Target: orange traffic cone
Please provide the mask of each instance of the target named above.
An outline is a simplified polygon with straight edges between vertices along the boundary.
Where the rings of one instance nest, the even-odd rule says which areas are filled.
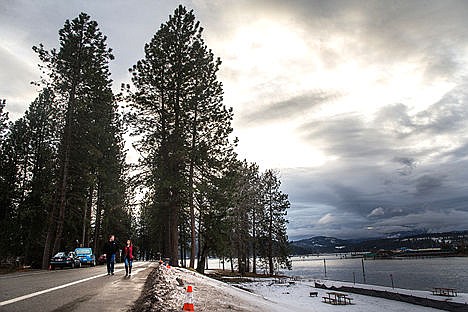
[[[185,302],[183,307],[183,311],[192,311],[194,312],[193,296],[192,291],[192,286],[190,285],[188,286],[187,287],[187,293],[186,302]]]

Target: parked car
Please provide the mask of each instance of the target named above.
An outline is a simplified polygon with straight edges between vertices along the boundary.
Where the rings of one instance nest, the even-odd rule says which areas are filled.
[[[105,264],[106,262],[106,254],[101,254],[103,255],[100,255],[97,261],[98,264]]]
[[[95,256],[92,252],[92,248],[77,248],[76,247],[75,252],[79,259],[82,265],[85,264],[92,266],[95,266],[96,263]]]
[[[81,267],[81,263],[75,252],[58,252],[57,254],[53,256],[50,260],[50,266],[53,271],[56,267],[68,267],[72,268]]]

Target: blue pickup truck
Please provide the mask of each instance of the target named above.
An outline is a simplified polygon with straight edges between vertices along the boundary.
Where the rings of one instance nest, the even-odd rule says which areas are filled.
[[[91,266],[95,266],[96,265],[96,261],[95,256],[92,251],[92,248],[77,248],[76,247],[75,252],[80,261],[82,265],[85,264],[87,264]]]

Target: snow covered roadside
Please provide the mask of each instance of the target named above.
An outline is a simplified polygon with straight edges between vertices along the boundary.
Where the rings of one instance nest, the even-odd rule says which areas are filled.
[[[238,311],[242,312],[253,311],[276,311],[280,312],[289,311],[287,307],[267,300],[260,296],[219,281],[212,279],[198,273],[188,270],[180,268],[167,268],[164,266],[159,266],[148,278],[144,293],[136,303],[131,312],[138,312],[149,311],[166,312],[181,311],[186,297],[186,289],[189,284],[193,287],[193,302],[195,307],[195,311],[211,311],[215,312],[228,311]]]
[[[192,285],[195,311],[252,311],[259,312],[282,311],[365,311],[407,311],[411,312],[434,311],[438,310],[391,300],[352,294],[348,294],[353,300],[353,305],[339,306],[322,303],[322,296],[326,296],[327,290],[319,289],[312,286],[310,282],[303,282],[297,281],[293,284],[275,284],[272,279],[267,279],[238,285],[243,288],[252,291],[253,293],[228,284],[185,269],[177,268],[168,269],[161,265],[150,278],[149,287],[146,291],[146,302],[140,302],[140,309],[133,309],[133,311],[181,311],[186,295],[186,285]],[[310,291],[318,291],[318,297],[309,296]]]

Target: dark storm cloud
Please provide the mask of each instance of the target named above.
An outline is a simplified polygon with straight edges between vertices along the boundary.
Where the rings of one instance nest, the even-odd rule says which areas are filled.
[[[433,192],[437,189],[441,187],[444,179],[444,177],[438,177],[432,176],[425,174],[417,179],[416,182],[416,189],[417,195],[422,196],[429,194]]]
[[[401,104],[390,105],[383,108],[379,113],[376,119],[377,123],[383,125],[392,125],[393,131],[399,134],[401,138],[406,137],[412,137],[424,135],[431,135],[458,134],[464,127],[468,118],[468,107],[465,103],[468,98],[468,78],[464,78],[461,82],[449,91],[438,101],[428,106],[429,107],[413,116],[410,116],[408,109],[405,105]]]
[[[346,115],[344,116],[338,116],[325,120],[318,120],[302,125],[299,130],[307,141],[318,141],[331,142],[325,148],[328,153],[342,157],[349,158],[359,158],[375,156],[386,156],[390,151],[392,142],[390,138],[382,133],[379,128],[374,128],[366,125],[360,116],[354,116]]]
[[[411,174],[414,168],[416,167],[417,163],[415,159],[414,158],[404,157],[395,157],[393,160],[398,163],[402,165],[403,166],[396,171],[401,175],[407,175]]]
[[[293,220],[299,220],[299,223],[291,222],[289,228],[291,238],[299,237],[323,234],[341,237],[358,236],[362,237],[383,235],[397,231],[423,229],[435,231],[463,229],[465,223],[453,217],[455,215],[468,217],[468,196],[466,192],[468,175],[458,167],[450,169],[450,165],[444,164],[440,170],[448,172],[445,177],[433,176],[428,173],[434,169],[430,166],[415,167],[413,175],[402,176],[393,172],[391,167],[377,169],[375,166],[362,164],[354,168],[327,168],[323,170],[283,170],[284,188],[290,195],[291,202],[302,203],[297,217],[294,204],[287,216]],[[325,223],[318,222],[326,215],[329,222]],[[390,179],[394,183],[386,184],[384,179]],[[468,166],[468,160],[459,165]]]
[[[425,65],[421,69],[429,82],[433,77],[451,78],[463,65],[459,51],[464,49],[465,43],[468,39],[468,2],[464,1],[360,1],[325,0],[319,1],[300,0],[296,1],[266,0],[262,1],[239,1],[228,3],[220,1],[211,5],[211,12],[225,12],[225,19],[229,20],[231,16],[253,16],[260,18],[267,16],[281,16],[298,25],[308,34],[307,39],[311,42],[324,43],[331,38],[337,38],[346,44],[343,51],[334,51],[325,44],[320,45],[321,58],[330,68],[344,59],[362,60],[369,64],[380,64],[386,66],[401,62],[410,62],[417,61]],[[219,20],[215,27],[221,29],[236,26]],[[250,19],[244,19],[243,23],[249,23]],[[244,10],[248,8],[249,14]]]
[[[465,125],[468,118],[468,107],[465,102],[468,98],[468,78],[464,77],[464,81],[445,94],[441,100],[433,104],[425,111],[417,115],[416,118],[422,120],[426,120],[428,121],[418,126],[416,130],[421,131],[427,131],[432,134],[449,133],[458,132]]]
[[[449,91],[437,102],[431,105],[425,110],[413,116],[410,115],[406,106],[402,104],[389,105],[382,108],[377,114],[373,121],[364,121],[361,115],[340,115],[323,120],[316,120],[302,125],[297,129],[304,139],[314,145],[319,144],[323,141],[328,143],[324,147],[329,154],[336,155],[342,158],[351,158],[357,161],[369,162],[386,160],[403,165],[397,170],[402,174],[410,174],[418,163],[418,159],[433,152],[439,152],[440,147],[436,145],[429,145],[415,149],[413,145],[421,140],[427,140],[439,136],[460,136],[465,130],[466,122],[468,118],[468,105],[465,104],[468,98],[464,83]],[[462,154],[465,149],[463,144],[459,149],[452,150],[451,154]]]
[[[459,217],[468,217],[468,194],[468,170],[468,140],[465,135],[467,122],[467,98],[465,84],[462,80],[459,85],[453,88],[438,101],[419,113],[412,115],[404,104],[386,106],[377,113],[374,120],[365,122],[357,115],[336,116],[325,120],[311,122],[302,125],[299,132],[313,145],[328,142],[324,147],[328,153],[339,156],[339,161],[327,163],[326,167],[283,170],[285,186],[292,199],[312,207],[328,207],[321,209],[311,209],[315,218],[309,217],[307,224],[301,224],[300,231],[295,230],[294,223],[289,225],[289,231],[301,237],[300,233],[322,234],[326,233],[340,237],[355,236],[375,236],[393,232],[420,229],[435,231],[466,229],[466,222],[459,221]],[[457,138],[455,147],[442,152],[440,144],[416,146],[421,140],[431,141],[437,138]],[[326,214],[327,223],[319,224],[319,220]],[[426,160],[428,155],[439,155],[430,161]],[[294,218],[294,205],[289,215]],[[303,207],[300,214],[306,214]]]
[[[274,102],[266,105],[261,106],[249,112],[241,113],[240,122],[244,124],[275,122],[279,120],[288,118],[288,119],[303,115],[303,114],[312,109],[333,100],[338,96],[337,94],[321,92],[315,92],[317,93],[303,94],[299,96],[293,97],[283,101]]]
[[[448,78],[460,68],[460,58],[455,47],[462,47],[468,36],[468,32],[462,30],[467,29],[468,23],[465,17],[468,12],[468,3],[461,1],[394,1],[390,2],[376,1],[366,1],[364,6],[362,1],[326,1],[327,5],[321,5],[319,10],[314,10],[314,2],[310,3],[310,10],[303,10],[309,14],[318,13],[318,17],[325,29],[332,26],[336,31],[356,38],[355,43],[349,47],[351,52],[366,55],[366,62],[390,64],[399,61],[412,61],[418,59],[426,64],[425,72],[428,78],[438,74]],[[334,18],[343,16],[346,22],[336,22]]]
[[[466,157],[468,154],[468,142],[464,142],[463,144],[459,146],[455,149],[444,153],[444,156],[448,157],[451,160],[457,160]]]

